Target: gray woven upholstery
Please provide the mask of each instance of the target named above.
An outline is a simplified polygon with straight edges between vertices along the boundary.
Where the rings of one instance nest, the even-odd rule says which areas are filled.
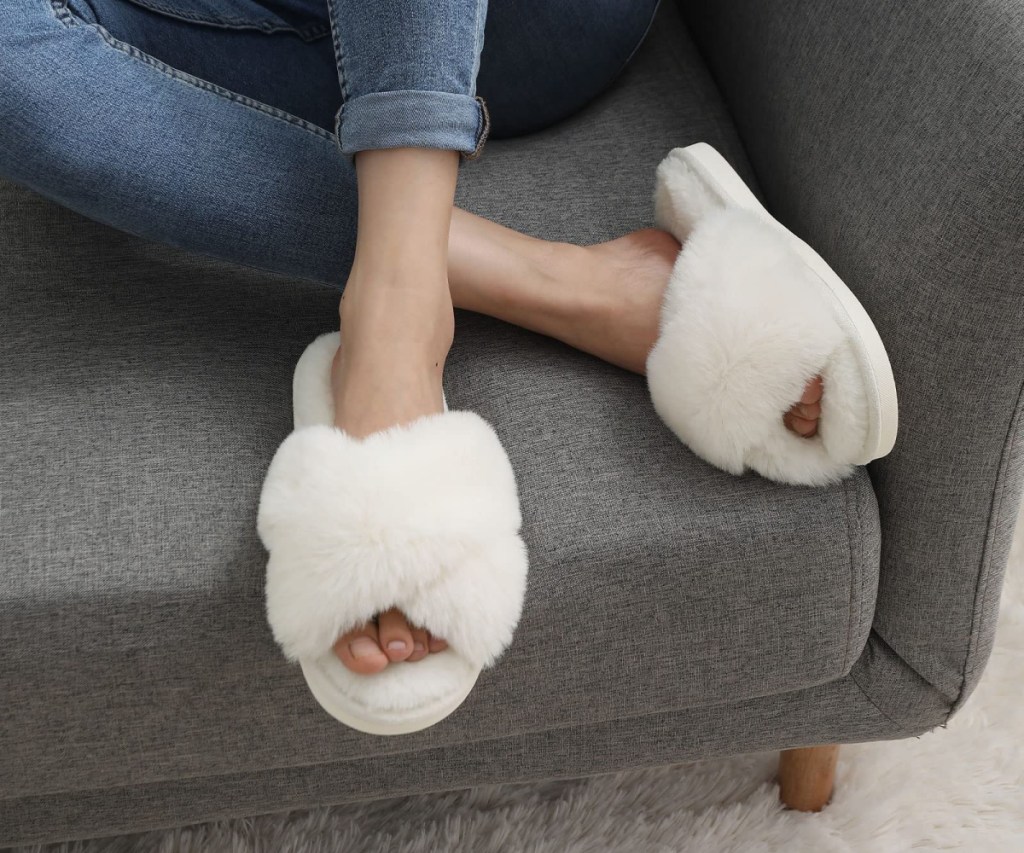
[[[929,11],[952,3],[920,0],[884,24],[850,10],[759,13],[743,4],[710,7],[693,19],[744,141],[672,6],[665,5],[648,43],[615,88],[576,118],[534,137],[494,144],[461,174],[460,204],[549,239],[596,241],[649,223],[653,167],[668,148],[703,139],[717,146],[753,181],[747,150],[772,208],[816,245],[862,297],[890,347],[901,395],[903,428],[894,456],[832,489],[800,489],[726,475],[693,458],[657,420],[641,379],[539,337],[478,316],[462,315],[446,378],[449,402],[478,411],[496,424],[519,478],[532,564],[527,602],[515,643],[454,716],[424,733],[389,739],[359,735],[328,718],[274,645],[261,607],[265,555],[254,533],[255,507],[266,464],[290,427],[290,376],[304,345],[335,321],[335,291],[187,255],[89,222],[10,184],[0,186],[0,692],[0,844],[117,833],[333,802],[495,782],[579,775],[760,749],[904,737],[939,725],[975,682],[987,656],[1022,464],[1013,442],[1022,368],[1020,166],[990,106],[1021,103],[1024,64],[1007,55],[998,75],[982,50],[1024,39],[1024,20],[961,36],[957,49],[976,55],[943,71],[981,105],[977,114],[944,113],[938,89],[905,72],[883,87],[877,39],[944,38]],[[986,136],[989,154],[970,165],[942,135],[953,121],[956,140]],[[881,112],[934,130],[926,147],[895,137]],[[872,67],[871,98],[859,87]]]
[[[886,340],[900,396],[901,433],[893,453],[870,468],[881,508],[884,547],[874,631],[956,708],[969,696],[990,654],[1002,577],[1022,486],[1022,447],[1013,441],[1019,429],[1024,358],[1024,6],[1014,0],[969,4],[930,0],[884,0],[868,8],[854,0],[825,4],[804,0],[771,0],[754,4],[730,1],[687,4],[690,20],[721,84],[770,203],[789,225],[820,249],[858,295]]]

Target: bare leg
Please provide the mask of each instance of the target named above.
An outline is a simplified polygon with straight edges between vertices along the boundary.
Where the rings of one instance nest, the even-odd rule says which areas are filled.
[[[657,229],[643,229],[605,243],[584,247],[535,239],[458,209],[453,213],[449,255],[449,280],[455,306],[483,313],[555,338],[633,372],[644,374],[648,354],[657,337],[661,300],[681,245],[668,233]],[[809,383],[801,398],[784,417],[787,427],[806,438],[816,434],[823,388],[819,376]]]
[[[360,206],[356,258],[340,310],[344,345],[335,362],[336,425],[357,436],[441,410],[441,373],[453,335],[453,304],[542,333],[631,371],[644,373],[647,356],[657,337],[661,300],[680,245],[670,234],[647,228],[606,243],[584,247],[535,239],[458,209],[439,211],[440,201],[454,196],[454,160],[436,166],[448,153],[405,149],[403,154],[381,151],[357,154]],[[379,627],[369,624],[340,638],[334,650],[353,671],[371,673],[384,668],[389,661],[416,660],[445,647],[442,640],[428,636],[394,610],[379,616]],[[786,425],[808,437],[816,433],[822,387],[816,378],[785,417]],[[449,230],[446,243],[440,225]]]
[[[454,315],[447,277],[448,240],[459,154],[451,151],[407,148],[364,151],[355,155],[359,203],[356,255],[339,309],[342,343],[332,368],[337,426],[357,438],[443,410],[441,376],[454,333]],[[418,628],[412,628],[397,610],[378,615],[378,620],[340,638],[334,648],[340,659],[352,670],[369,675],[386,667],[389,661],[417,660],[445,646]]]

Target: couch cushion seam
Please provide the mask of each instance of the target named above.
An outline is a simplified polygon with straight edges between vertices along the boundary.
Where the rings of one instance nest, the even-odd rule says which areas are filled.
[[[903,727],[886,712],[882,708],[872,697],[864,687],[858,681],[852,670],[849,675],[852,682],[863,696],[882,717],[892,725],[896,733],[901,733],[904,731]]]
[[[1024,400],[1024,382],[1019,389],[1014,409],[1009,422],[998,466],[987,525],[987,531],[978,570],[978,576],[973,603],[971,625],[961,678],[960,690],[947,715],[946,722],[963,703],[968,677],[975,671],[974,658],[977,653],[977,646],[980,630],[980,622],[986,601],[990,591],[992,549],[994,544],[995,530],[1001,511],[1006,488],[1009,463],[1017,438],[1017,428]]]
[[[860,570],[857,575],[857,630],[862,632],[865,620],[865,603],[866,594],[865,574],[867,570],[866,563],[867,550],[864,542],[865,532],[864,517],[867,507],[863,488],[859,488],[856,495],[856,515],[855,519],[857,540],[860,547]],[[856,650],[859,657],[860,648]],[[849,666],[854,666],[855,660]],[[851,656],[855,650],[851,650]]]
[[[844,644],[843,661],[839,672],[846,673],[850,658],[850,647],[853,630],[854,611],[855,559],[854,526],[855,522],[850,507],[850,480],[843,487],[844,508],[846,517],[848,568],[849,577],[848,584],[849,593],[848,598],[848,611],[846,636]]]

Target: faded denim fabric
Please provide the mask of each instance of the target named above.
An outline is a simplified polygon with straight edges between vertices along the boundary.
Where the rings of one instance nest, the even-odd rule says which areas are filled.
[[[357,198],[350,153],[366,148],[405,145],[450,148],[472,157],[486,137],[487,120],[481,98],[489,106],[491,139],[539,130],[579,110],[617,78],[648,30],[658,0],[503,0],[491,4],[481,32],[485,4],[458,0],[396,0],[388,3],[324,0],[4,0],[0,9],[0,174],[87,216],[128,232],[228,261],[343,286],[354,250]]]

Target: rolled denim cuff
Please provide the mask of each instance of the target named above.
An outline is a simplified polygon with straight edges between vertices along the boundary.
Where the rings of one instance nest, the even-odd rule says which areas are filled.
[[[344,103],[337,116],[336,131],[339,145],[343,153],[352,155],[359,151],[403,147],[429,148],[460,151],[468,160],[479,156],[489,132],[490,122],[485,103],[481,97],[434,91],[402,90],[362,95]]]

